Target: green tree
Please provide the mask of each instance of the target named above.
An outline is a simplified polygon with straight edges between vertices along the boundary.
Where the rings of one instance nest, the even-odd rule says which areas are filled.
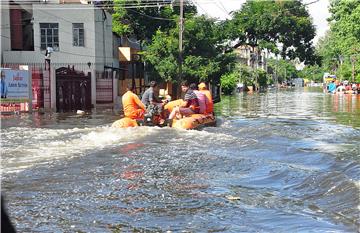
[[[235,88],[237,83],[238,83],[239,79],[239,74],[236,72],[230,72],[232,73],[227,73],[222,75],[221,78],[221,88],[222,92],[226,95],[228,95],[232,94],[232,93]]]
[[[280,82],[292,79],[298,77],[298,71],[297,71],[295,66],[291,61],[282,59],[277,60],[275,59],[269,59],[267,62],[268,69],[269,71],[278,82]]]
[[[221,46],[216,46],[222,44],[223,40],[217,33],[219,31],[214,21],[204,16],[188,18],[185,23],[183,46],[183,77],[188,80],[193,82],[202,81],[210,81],[215,76],[219,75],[218,77],[228,69],[230,69],[235,57],[231,54],[224,54]],[[177,81],[178,73],[178,57],[179,53],[178,49],[179,45],[178,34],[179,27],[166,31],[158,30],[152,39],[152,42],[147,45],[147,49],[143,52],[145,61],[151,63],[161,78],[166,81]]]
[[[239,64],[238,64],[235,72],[238,72],[239,74],[239,81],[243,83],[245,87],[246,86],[252,86],[254,83],[253,77],[253,72],[251,68],[245,65]]]
[[[171,6],[171,0],[165,1],[157,7],[153,5],[153,3],[146,0],[139,0],[130,2],[125,0],[114,0],[114,5],[111,10],[113,18],[113,32],[114,32],[121,36],[135,36],[139,40],[144,41],[152,38],[158,29],[164,30],[175,27],[178,20],[179,10],[179,6]],[[196,7],[187,1],[184,6],[185,18],[189,16],[190,17],[196,13]]]
[[[330,29],[326,35],[318,42],[317,51],[322,59],[322,63],[325,70],[335,73],[342,79],[351,79],[352,74],[354,71],[355,79],[360,81],[360,6],[360,2],[357,0],[332,0],[330,3],[330,9],[331,16],[329,19]]]
[[[311,65],[304,67],[304,69],[300,71],[299,72],[298,74],[300,78],[311,80],[315,82],[323,82],[323,77],[324,71],[322,67],[317,65],[309,66]]]
[[[267,77],[267,73],[263,70],[262,69],[258,69],[254,71],[254,75],[255,75],[258,87],[261,89],[266,87],[268,83]]]
[[[243,83],[245,87],[250,86],[257,85],[260,89],[265,88],[268,84],[268,79],[267,74],[264,70],[260,69],[256,69],[254,70],[249,67],[244,65],[239,64],[231,71],[222,75],[220,80],[222,91],[225,95],[230,95],[236,87],[237,83],[241,82],[242,83]]]
[[[225,25],[225,31],[230,39],[238,39],[238,44],[234,46],[248,45],[254,48],[266,49],[276,54],[280,54],[284,59],[288,58],[292,60],[298,58],[306,63],[315,63],[314,48],[311,42],[315,35],[315,30],[308,12],[303,4],[300,0],[288,1],[283,1],[271,0],[267,1],[255,0],[249,0],[244,3],[241,9],[233,13],[233,19],[228,21]],[[279,43],[282,45],[280,49],[278,47]]]

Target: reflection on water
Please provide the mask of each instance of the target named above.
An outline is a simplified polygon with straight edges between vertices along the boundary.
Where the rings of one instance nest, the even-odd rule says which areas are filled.
[[[219,126],[206,128],[201,131],[186,131],[167,128],[145,127],[126,129],[113,129],[109,127],[117,117],[108,112],[100,112],[85,116],[63,115],[16,116],[2,120],[2,187],[8,200],[10,213],[19,232],[248,232],[356,232],[359,228],[360,146],[359,98],[355,96],[327,95],[315,89],[276,91],[258,94],[241,94],[223,98],[216,108]]]
[[[228,116],[241,115],[247,117],[256,117],[298,119],[309,119],[335,121],[341,124],[348,125],[356,127],[360,127],[360,95],[344,94],[324,94],[320,88],[307,88],[304,90],[298,90],[273,91],[269,93],[255,93],[235,95],[228,98],[223,98],[221,105],[218,105],[218,110],[224,115]]]

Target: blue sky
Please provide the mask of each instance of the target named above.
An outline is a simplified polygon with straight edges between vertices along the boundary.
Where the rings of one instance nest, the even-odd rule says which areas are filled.
[[[235,10],[240,9],[241,5],[246,0],[193,0],[197,6],[199,14],[205,14],[211,17],[222,19],[230,18],[228,13]],[[314,3],[307,6],[309,12],[313,19],[314,25],[315,25],[317,34],[314,40],[315,44],[318,40],[320,36],[321,38],[325,33],[329,26],[326,20],[330,15],[328,8],[329,4],[329,0],[319,0]],[[303,0],[303,3],[311,3],[317,0]]]

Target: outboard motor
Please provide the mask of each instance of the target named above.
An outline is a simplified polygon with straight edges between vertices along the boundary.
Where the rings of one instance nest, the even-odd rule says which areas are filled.
[[[157,105],[148,105],[147,108],[146,112],[144,116],[144,125],[147,126],[154,126],[159,124],[158,120],[161,114],[161,107],[160,107]]]

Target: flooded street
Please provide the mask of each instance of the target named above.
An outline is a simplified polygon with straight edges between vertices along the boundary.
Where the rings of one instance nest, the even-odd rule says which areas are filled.
[[[168,128],[146,127],[119,129],[111,128],[111,123],[119,118],[110,111],[100,111],[84,116],[57,114],[6,116],[1,121],[2,192],[5,196],[10,216],[18,232],[241,232],[358,232],[360,225],[360,95],[326,95],[319,89],[293,89],[254,94],[239,94],[222,98],[222,102],[216,104],[217,127],[188,131]]]

